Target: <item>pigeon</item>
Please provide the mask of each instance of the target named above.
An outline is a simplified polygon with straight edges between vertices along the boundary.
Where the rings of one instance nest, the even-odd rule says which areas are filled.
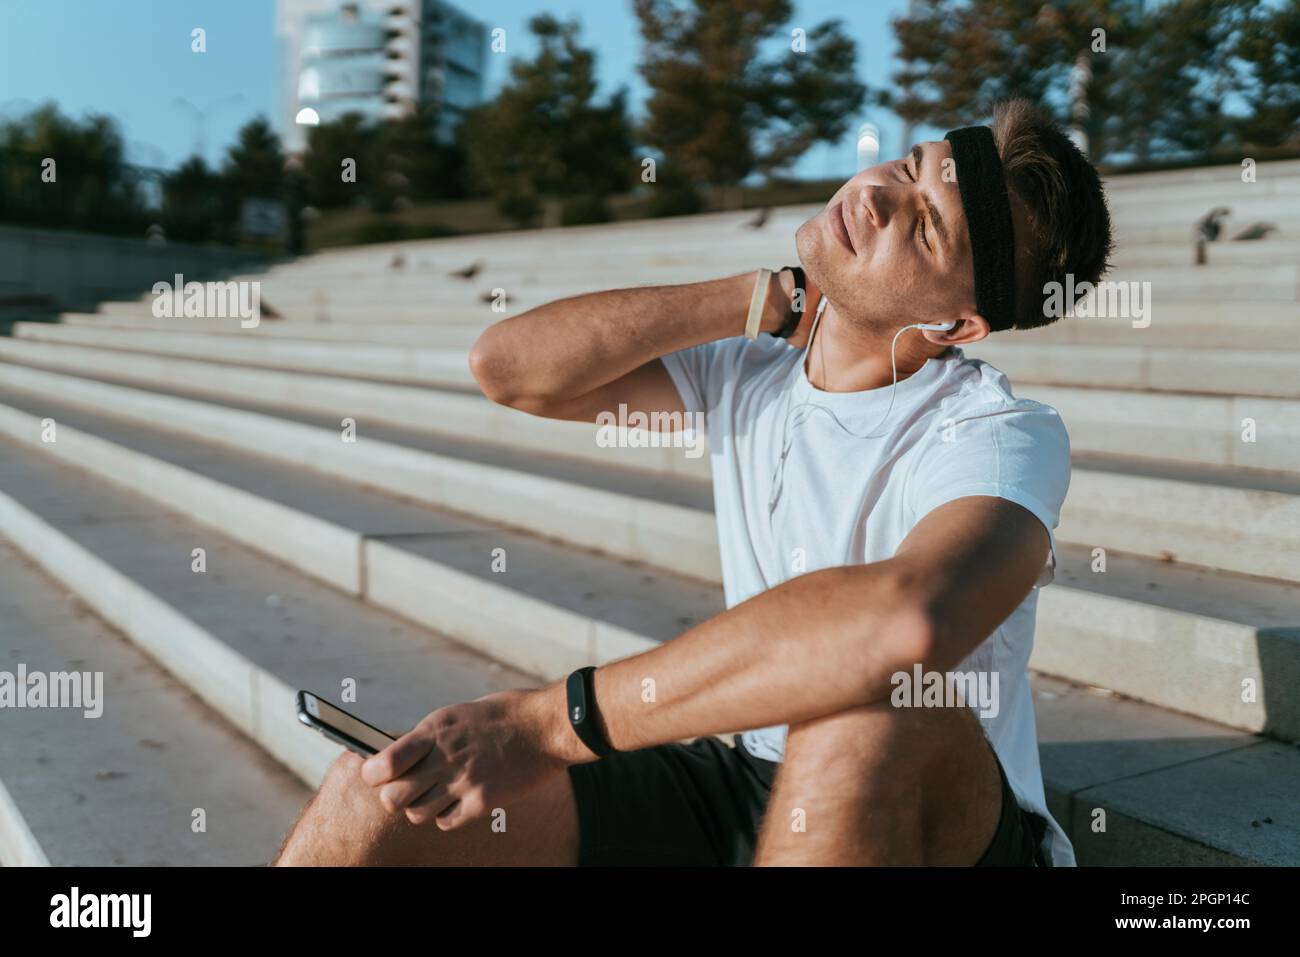
[[[466,280],[470,280],[476,276],[483,266],[480,260],[475,262],[461,270],[455,270],[450,273],[452,276]]]
[[[405,256],[400,253],[394,255],[389,268],[393,270],[399,270],[405,267]]]
[[[764,227],[770,218],[771,212],[770,208],[762,208],[756,216],[744,224],[747,228],[756,229],[760,229]]]
[[[1210,211],[1196,223],[1197,236],[1201,239],[1211,242],[1217,240],[1222,229],[1221,220],[1232,212],[1228,207],[1216,207]]]
[[[1246,227],[1232,237],[1232,241],[1243,241],[1264,239],[1269,233],[1278,231],[1277,225],[1273,223],[1258,222]]]

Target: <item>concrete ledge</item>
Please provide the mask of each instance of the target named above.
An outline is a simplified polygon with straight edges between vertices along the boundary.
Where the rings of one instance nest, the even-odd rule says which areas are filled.
[[[456,348],[468,351],[479,335],[479,329],[473,326],[445,324],[339,323],[319,323],[295,321],[263,320],[256,328],[246,329],[238,319],[210,319],[190,318],[156,319],[146,312],[139,316],[129,314],[109,316],[81,313],[65,313],[60,316],[60,323],[70,326],[110,329],[128,335],[141,332],[228,335],[294,340],[393,344],[400,343],[447,349]]]
[[[327,431],[276,418],[9,365],[0,368],[0,382],[36,394],[48,394],[151,426],[158,425],[208,441],[316,470],[391,493],[473,515],[709,581],[721,581],[715,521],[711,513],[374,441],[346,445]],[[1292,581],[1300,567],[1300,496],[1280,492],[1076,468],[1057,535],[1058,540],[1117,550]]]
[[[1056,536],[1061,541],[1142,555],[1288,581],[1300,581],[1300,496],[1258,489],[1229,487],[1075,468]]]
[[[1106,688],[1155,705],[1256,733],[1264,731],[1282,738],[1300,739],[1300,700],[1288,692],[1300,678],[1300,618],[1292,635],[1262,633],[1253,626],[1076,588],[1050,586],[1039,597],[1035,645],[1029,664],[1034,670],[1084,684]],[[1257,700],[1248,703],[1242,700],[1247,681],[1257,690]]]
[[[455,639],[504,663],[543,677],[557,677],[593,661],[601,663],[654,647],[659,641],[526,595],[510,587],[491,585],[451,567],[364,537],[354,531],[103,440],[61,426],[55,447],[40,442],[40,420],[0,405],[0,433],[188,517],[315,578]],[[248,673],[229,681],[219,709],[249,734],[268,720],[295,729],[293,715],[286,722],[284,702],[294,693],[271,676]],[[121,615],[110,614],[114,582],[126,581],[109,567],[95,568],[93,555],[73,556],[91,565],[59,579],[72,588],[82,573],[91,576],[90,594],[77,588],[106,619],[132,635]],[[148,604],[152,596],[127,589],[123,601],[144,602],[143,621],[166,618],[170,608]],[[133,638],[166,667],[165,627],[158,626],[156,638]],[[9,536],[42,565],[47,563],[24,544],[37,540],[37,532],[29,530],[26,537]],[[220,660],[212,673],[222,675],[237,667]],[[211,501],[227,503],[217,510],[207,506]],[[9,525],[0,519],[0,531],[9,534]],[[73,551],[77,546],[65,540],[61,547]],[[167,667],[188,683],[189,675]],[[309,529],[310,535],[293,534],[295,529]],[[319,575],[323,562],[330,575]],[[158,481],[138,480],[149,475]]]
[[[117,378],[147,386],[189,391],[238,402],[255,395],[257,401],[286,408],[353,416],[414,430],[519,448],[536,448],[599,465],[709,480],[711,467],[706,454],[692,459],[676,448],[605,448],[597,445],[594,425],[539,419],[491,403],[479,397],[410,386],[299,373],[291,376],[276,371],[19,339],[0,339],[0,357],[52,369]],[[1264,470],[1300,472],[1300,400],[1119,390],[1037,385],[1019,393],[1054,406],[1068,423],[1073,450]],[[1242,424],[1247,417],[1257,422],[1257,441],[1241,442]]]
[[[141,348],[156,354],[193,357],[292,370],[321,371],[348,376],[372,376],[436,386],[460,388],[475,387],[464,351],[421,348],[397,345],[276,339],[264,336],[259,338],[215,337],[204,334],[178,332],[141,337],[133,347],[130,335],[112,329],[44,323],[15,323],[15,337],[90,345],[107,349]]]
[[[62,425],[58,426],[57,442],[41,442],[42,421],[0,404],[0,434],[33,446],[76,467],[93,471],[130,490],[148,490],[148,495],[163,500],[176,510],[199,517],[238,540],[283,560],[291,560],[302,572],[353,595],[361,591],[357,558],[361,536],[284,506]],[[275,536],[267,536],[267,529],[276,529]]]
[[[19,809],[0,780],[0,867],[47,867],[51,864],[44,851],[28,826]]]
[[[138,494],[143,495],[313,576],[533,674],[556,678],[585,662],[611,660],[654,647],[660,640],[479,577],[275,502],[271,502],[139,452],[62,427],[57,452],[39,441],[40,420],[0,405],[0,432]],[[1064,554],[1059,586],[1044,591],[1039,604],[1039,634],[1033,665],[1037,670],[1118,690],[1135,697],[1245,729],[1300,736],[1300,710],[1275,692],[1287,669],[1300,677],[1300,637],[1261,636],[1256,627],[1202,610],[1188,611],[1069,585],[1070,558]],[[1268,690],[1262,704],[1242,705],[1237,690],[1245,678]],[[1152,571],[1147,568],[1115,568],[1116,579],[1141,596],[1141,576]],[[1170,595],[1198,588],[1164,576],[1151,585]],[[1265,672],[1261,643],[1276,642]],[[320,575],[322,549],[329,554],[329,577]],[[1248,592],[1237,601],[1248,605],[1257,597]],[[213,511],[209,502],[229,502],[229,506]],[[312,530],[310,535],[293,534],[298,527]]]
[[[0,491],[0,531],[55,579],[80,596],[94,611],[128,637],[146,653],[309,785],[318,785],[327,767],[341,749],[318,736],[301,734],[287,702],[293,701],[293,690],[240,655],[156,596],[126,577]],[[295,734],[284,733],[293,725]]]
[[[469,440],[519,448],[542,447],[547,452],[604,466],[617,466],[655,474],[687,476],[708,482],[711,472],[705,444],[701,456],[689,459],[681,448],[603,448],[596,444],[596,426],[583,423],[541,419],[494,404],[482,397],[403,385],[298,373],[290,375],[275,371],[27,340],[0,338],[0,358],[81,374],[102,375],[148,386],[188,391],[238,401],[254,395],[257,401],[292,409],[348,415],[360,421],[370,420],[417,431],[451,435]]]
[[[337,434],[277,418],[10,365],[0,368],[0,381],[14,388],[100,409],[119,418],[198,437],[210,442],[316,470],[411,499],[494,520],[582,546],[665,567],[710,581],[720,580],[720,560],[716,547],[716,524],[710,512],[646,500],[510,470],[463,461],[364,438],[364,428],[357,443],[345,444]]]
[[[293,752],[303,742],[324,744],[321,740],[302,733],[290,716],[272,721],[276,714],[288,714],[283,704],[289,691],[287,687],[237,655],[231,654],[229,658],[246,665],[249,677],[248,683],[244,685],[258,731],[254,736],[261,744],[274,739],[288,744],[280,750]],[[15,520],[16,510],[4,506],[0,499],[0,529],[12,537],[15,530],[21,533],[15,538],[21,548],[34,542],[50,564],[45,566],[54,572],[59,569],[82,585],[91,585],[96,592],[95,578],[86,574],[98,560],[91,555],[89,563],[77,555],[78,561],[69,562],[69,551],[50,547],[50,533],[67,542],[65,537],[38,519],[35,523]],[[1160,816],[1153,811],[1145,809],[1151,804],[1148,798],[1139,811],[1130,814],[1144,841],[1162,842],[1166,853],[1189,853],[1186,846],[1189,841],[1185,831],[1186,826],[1176,815],[1158,824],[1154,823]],[[309,755],[286,755],[274,749],[270,752],[294,769],[305,782],[314,783],[319,779],[319,772],[337,751],[327,746],[316,761]],[[207,632],[194,628],[179,634],[173,626],[154,630],[169,635],[171,649],[176,657],[192,648],[195,634],[214,640]],[[391,548],[375,543],[377,547],[368,551],[372,573],[394,559],[400,564],[406,562],[406,556],[394,555]],[[408,563],[405,569],[412,592],[418,592],[429,580],[417,563]],[[122,594],[122,588],[111,587],[96,590],[99,601],[89,602],[103,615],[103,604],[112,604],[115,596]],[[600,649],[601,635],[582,630],[577,644],[570,647],[570,654],[577,647],[590,647],[592,642]],[[127,631],[133,640],[141,641],[141,633],[151,630],[143,615],[131,619],[135,629]],[[234,670],[218,661],[216,668],[209,668],[199,672],[199,677],[217,670],[229,673]],[[563,627],[576,622],[553,617],[547,624]],[[449,587],[463,587],[464,581],[445,578]],[[470,598],[491,599],[491,592],[480,592]],[[153,598],[154,605],[177,615],[172,609]],[[451,619],[466,613],[464,605],[452,613]],[[192,671],[188,676],[182,675],[182,680],[193,681],[196,674]],[[623,653],[642,649],[634,646],[619,650]],[[520,609],[526,620],[532,609]],[[1099,769],[1094,766],[1091,770],[1092,777],[1096,779]],[[85,551],[73,543],[72,552]],[[195,689],[206,696],[206,689],[200,686]],[[1195,847],[1198,841],[1190,840],[1190,846]],[[568,663],[556,662],[566,668]],[[142,590],[128,582],[131,587]]]
[[[1151,347],[1038,344],[1017,341],[988,339],[966,350],[972,357],[988,360],[1019,386],[1029,383],[1109,389],[1145,390],[1259,396],[1291,399],[1300,398],[1300,379],[1295,375],[1296,359],[1292,352]]]

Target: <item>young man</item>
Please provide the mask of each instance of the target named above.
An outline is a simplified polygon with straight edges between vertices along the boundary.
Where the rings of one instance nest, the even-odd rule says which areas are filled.
[[[574,864],[578,863],[1052,865],[1074,864],[1070,841],[1046,810],[1027,673],[1038,587],[1052,579],[1055,527],[1069,481],[1069,438],[1054,409],[1013,396],[1004,375],[960,350],[992,332],[1046,324],[1044,283],[1099,279],[1111,250],[1109,218],[1097,172],[1048,118],[1019,101],[1000,107],[991,127],[968,127],[853,177],[797,235],[805,277],[786,269],[764,289],[761,273],[687,285],[610,291],[553,303],[490,327],[472,350],[473,373],[489,398],[539,416],[591,421],[606,410],[705,414],[728,610],[661,647],[532,691],[511,691],[440,709],[369,761],[341,757],[282,849],[280,863]],[[967,674],[984,696],[922,696],[931,675]],[[734,748],[711,736],[745,729]],[[753,320],[769,335],[742,336]]]

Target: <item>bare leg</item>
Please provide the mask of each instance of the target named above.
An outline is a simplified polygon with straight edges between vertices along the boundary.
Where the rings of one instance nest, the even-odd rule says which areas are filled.
[[[759,837],[755,865],[973,865],[979,860],[996,830],[1001,808],[1001,785],[994,754],[976,715],[967,708],[896,709],[886,701],[792,726]]]
[[[442,865],[447,866],[497,865],[577,866],[579,844],[577,811],[567,771],[556,774],[516,806],[504,809],[504,831],[489,817],[447,833],[430,824],[416,827],[400,814],[391,814],[382,807],[376,792],[360,779],[361,758],[349,752],[341,756],[331,767],[318,794],[309,803],[285,841],[274,863],[278,866]]]

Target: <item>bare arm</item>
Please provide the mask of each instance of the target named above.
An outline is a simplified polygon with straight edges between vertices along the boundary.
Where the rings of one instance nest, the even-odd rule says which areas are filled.
[[[608,739],[620,751],[642,748],[690,737],[807,720],[888,698],[892,675],[920,663],[926,671],[948,671],[966,657],[1013,612],[1035,583],[1048,548],[1046,529],[1028,510],[1002,499],[980,496],[959,499],[935,510],[916,525],[893,558],[875,563],[826,569],[791,580],[726,611],[657,649],[603,666],[596,672],[596,698]],[[549,751],[569,764],[595,759],[567,726],[564,681],[540,689],[534,701],[540,720],[550,722]],[[643,681],[655,681],[655,702],[644,701]]]
[[[722,279],[681,285],[646,287],[598,292],[552,302],[490,326],[477,341],[470,354],[471,371],[485,394],[494,401],[535,415],[592,422],[599,413],[625,403],[632,412],[684,412],[679,396],[659,357],[689,347],[742,334],[756,276],[755,272]],[[788,271],[772,282],[761,329],[768,331],[781,327],[790,299],[781,282],[794,285]]]

